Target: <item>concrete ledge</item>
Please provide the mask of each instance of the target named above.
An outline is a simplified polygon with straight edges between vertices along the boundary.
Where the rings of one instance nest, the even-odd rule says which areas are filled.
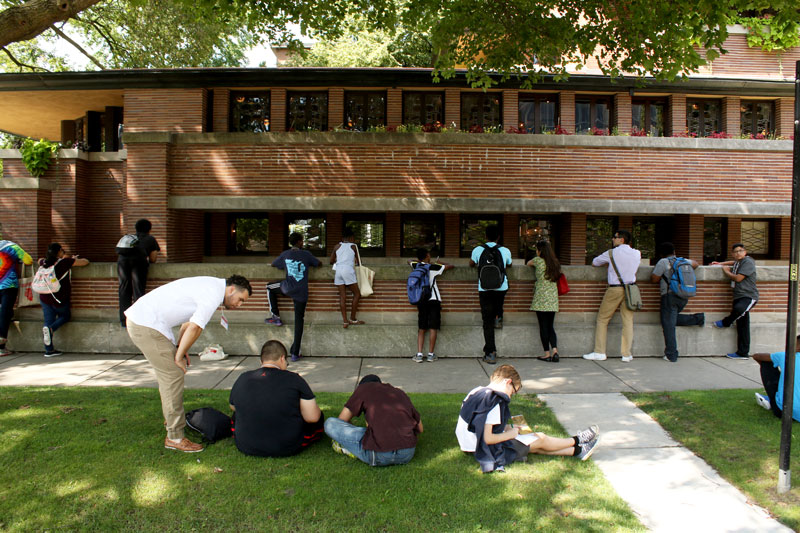
[[[3,177],[0,181],[0,189],[6,189],[47,190],[51,191],[56,190],[56,182],[50,179],[44,179],[31,177],[19,178],[11,178]]]

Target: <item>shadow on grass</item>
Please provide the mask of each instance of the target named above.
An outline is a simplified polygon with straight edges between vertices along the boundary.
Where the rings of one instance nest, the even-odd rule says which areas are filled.
[[[417,394],[412,396],[426,427],[410,465],[376,469],[331,451],[328,437],[296,457],[268,459],[248,457],[238,452],[232,438],[213,444],[200,454],[182,454],[162,448],[164,432],[158,395],[154,389],[102,388],[0,388],[0,530],[17,531],[52,529],[166,531],[190,530],[441,531],[507,530],[576,531],[644,530],[592,463],[566,458],[531,456],[527,464],[515,464],[504,474],[481,475],[474,459],[460,452],[453,432],[462,395]],[[565,434],[551,413],[534,397],[519,397],[511,406],[548,434]],[[229,391],[186,390],[186,409],[209,405],[226,411]],[[349,395],[321,392],[317,399],[327,416],[336,416]]]

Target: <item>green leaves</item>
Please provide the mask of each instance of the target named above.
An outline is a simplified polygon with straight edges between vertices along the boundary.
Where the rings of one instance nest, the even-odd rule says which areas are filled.
[[[42,139],[35,141],[31,139],[26,139],[23,143],[20,149],[23,163],[30,174],[35,177],[40,177],[45,173],[49,166],[53,156],[57,155],[59,145]]]

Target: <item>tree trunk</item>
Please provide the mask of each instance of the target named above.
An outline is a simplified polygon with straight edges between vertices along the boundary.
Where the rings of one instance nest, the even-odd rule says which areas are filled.
[[[20,5],[10,7],[0,12],[0,49],[11,43],[32,39],[50,27],[54,23],[66,20],[102,0],[30,0]]]

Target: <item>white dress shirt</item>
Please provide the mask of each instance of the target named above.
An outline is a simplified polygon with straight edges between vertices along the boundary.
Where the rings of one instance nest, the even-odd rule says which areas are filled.
[[[641,262],[641,252],[632,248],[627,244],[621,244],[613,249],[614,261],[623,279],[623,283],[630,284],[635,283],[636,279],[636,274]],[[609,259],[609,250],[593,259],[592,266],[600,266],[607,265],[608,268],[607,277],[609,285],[620,285],[621,283]]]

